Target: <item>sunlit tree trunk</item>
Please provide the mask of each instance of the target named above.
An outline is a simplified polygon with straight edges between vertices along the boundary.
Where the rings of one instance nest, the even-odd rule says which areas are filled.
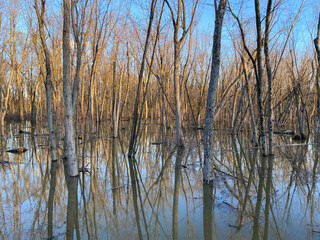
[[[179,72],[181,44],[182,43],[178,43],[177,39],[178,35],[178,33],[175,29],[174,40],[174,74],[173,78],[174,86],[174,90],[175,110],[175,125],[177,142],[178,146],[183,146],[184,144],[184,139],[182,126],[181,111],[181,98],[180,94],[181,92],[180,87],[181,89],[180,83]]]
[[[5,82],[5,76],[0,73],[2,75],[1,78],[2,84],[4,84],[4,89],[5,89],[1,94],[1,100],[0,105],[1,103],[0,110],[0,117],[1,131],[3,135],[4,133],[5,117],[7,113],[8,106],[10,93],[10,90],[13,78],[14,70],[13,66],[10,71],[9,79]],[[2,49],[1,56],[3,58],[4,53],[6,49],[5,47],[7,43],[9,46],[9,55],[13,57],[14,51],[15,40],[16,28],[16,17],[14,13],[10,16],[9,37],[8,42],[4,44]],[[5,61],[1,60],[1,70],[3,70],[3,66],[4,62]]]
[[[239,101],[237,113],[236,113],[234,121],[232,126],[232,130],[231,134],[234,135],[236,132],[238,126],[238,122],[240,117],[240,114],[242,110],[243,106],[243,102],[246,90],[246,89],[248,86],[246,85],[244,86],[243,86],[240,99]],[[239,129],[241,125],[239,123]]]
[[[120,114],[119,116],[120,110],[121,98],[122,80],[120,75],[118,80],[117,82],[116,73],[116,63],[114,60],[113,65],[113,95],[112,108],[112,112],[113,132],[113,137],[118,137],[119,126],[119,122]],[[118,85],[117,83],[118,81]]]
[[[226,0],[220,0],[218,8],[216,11],[216,15],[214,32],[213,41],[212,55],[211,72],[208,92],[206,112],[204,128],[204,158],[203,175],[203,179],[208,182],[213,180],[213,172],[214,150],[214,119],[215,101],[217,86],[219,75],[220,62],[221,44],[221,33],[223,24],[223,20],[226,8]]]
[[[53,124],[52,107],[52,82],[51,59],[50,52],[49,50],[46,41],[44,29],[44,23],[45,5],[45,1],[41,0],[41,10],[39,9],[38,4],[38,0],[35,0],[34,5],[36,12],[38,21],[39,31],[40,36],[43,50],[45,55],[46,67],[46,78],[45,85],[46,89],[47,115],[47,119],[49,131],[50,143],[50,148],[51,160],[53,161],[57,161],[56,140],[55,136],[55,132]]]
[[[251,75],[248,76],[247,64],[246,63],[242,55],[241,57],[243,66],[243,70],[245,79],[245,84],[247,85],[246,92],[248,101],[248,105],[250,117],[251,126],[252,130],[254,146],[258,146],[258,143],[256,131],[256,126],[254,118],[254,113],[252,107],[252,102],[249,90],[249,81],[248,81]]]
[[[78,176],[79,174],[78,163],[76,151],[75,133],[74,118],[74,112],[72,100],[71,70],[70,45],[70,0],[63,0],[63,8],[64,12],[63,17],[63,90],[64,94],[65,116],[65,137],[66,145],[68,156],[69,170],[70,176]]]
[[[16,57],[16,52],[15,54],[15,74],[15,78],[17,86],[18,95],[19,103],[19,115],[20,121],[24,121],[25,120],[24,113],[24,103],[25,99],[24,98],[22,81],[20,77],[20,69],[21,65],[19,64],[18,63]]]
[[[0,115],[0,122],[2,130],[3,130],[5,123],[5,121],[4,121],[7,111],[8,103],[9,99],[10,87],[12,82],[13,76],[13,70],[11,70],[8,82],[6,88],[6,90],[3,97],[1,92],[1,101],[4,97],[3,104],[1,104]],[[3,135],[3,132],[2,133]]]
[[[178,146],[184,146],[184,139],[182,126],[181,103],[181,83],[179,75],[180,69],[181,48],[186,36],[191,29],[194,20],[195,14],[199,1],[199,0],[196,1],[192,9],[191,21],[188,27],[186,27],[186,15],[185,4],[183,0],[177,0],[178,7],[176,17],[172,7],[167,0],[165,1],[171,13],[171,17],[174,29],[174,36],[173,40],[174,46],[174,53],[173,74],[174,90],[175,112],[175,123],[177,143]],[[182,33],[180,33],[179,29],[182,29]]]

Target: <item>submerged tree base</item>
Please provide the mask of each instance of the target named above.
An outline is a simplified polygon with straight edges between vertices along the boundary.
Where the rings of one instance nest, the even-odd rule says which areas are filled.
[[[298,141],[304,141],[308,139],[308,137],[304,134],[299,134],[301,135],[296,135],[291,139]]]

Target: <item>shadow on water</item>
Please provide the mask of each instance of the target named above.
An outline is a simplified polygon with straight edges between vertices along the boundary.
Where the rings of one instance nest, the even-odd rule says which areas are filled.
[[[320,237],[319,172],[319,146],[306,143],[294,144],[287,139],[276,137],[275,154],[273,158],[261,157],[259,152],[245,136],[233,138],[229,135],[217,133],[215,141],[214,181],[210,184],[202,182],[201,133],[190,131],[187,135],[187,143],[185,148],[175,148],[171,133],[154,126],[147,126],[147,130],[142,135],[135,159],[127,159],[126,155],[129,142],[128,133],[123,129],[117,139],[109,137],[108,128],[103,128],[94,135],[88,135],[84,149],[82,139],[78,139],[79,159],[88,170],[75,179],[68,176],[68,165],[63,161],[51,162],[46,128],[25,129],[33,134],[17,133],[21,126],[11,125],[1,140],[0,153],[1,158],[0,171],[1,190],[0,199],[0,239],[316,239]],[[4,151],[21,146],[28,148],[27,152],[20,154],[11,154]],[[59,144],[61,155],[63,144],[61,140]]]

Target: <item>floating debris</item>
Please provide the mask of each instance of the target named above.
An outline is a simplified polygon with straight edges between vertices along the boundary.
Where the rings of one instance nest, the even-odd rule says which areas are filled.
[[[127,186],[127,184],[125,184],[123,185],[111,188],[111,190],[114,190],[122,188]]]
[[[273,131],[274,134],[285,135],[294,135],[294,130],[289,129],[287,130],[277,130]]]
[[[229,203],[225,201],[221,202],[223,203],[235,210],[238,210],[238,207],[235,207]]]
[[[161,141],[163,142],[153,142],[150,144],[155,145],[167,144],[167,142],[165,141]]]
[[[31,132],[24,131],[20,129],[18,132],[20,134],[26,134],[35,135]]]
[[[6,152],[18,154],[26,152],[28,149],[27,149],[23,147],[18,147],[20,148],[10,149],[6,151]]]
[[[90,173],[90,169],[87,167],[81,167],[80,169],[79,167],[79,172],[88,173]]]

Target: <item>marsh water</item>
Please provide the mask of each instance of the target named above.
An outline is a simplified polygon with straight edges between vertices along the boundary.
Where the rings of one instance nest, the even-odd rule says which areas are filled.
[[[141,137],[136,159],[127,159],[126,155],[129,142],[129,128],[121,130],[119,138],[112,138],[109,124],[87,136],[82,159],[83,139],[79,133],[78,149],[80,166],[83,159],[87,172],[81,173],[79,178],[69,178],[68,168],[62,159],[53,163],[50,159],[48,131],[46,127],[42,126],[32,129],[28,125],[7,124],[6,133],[1,139],[0,188],[0,239],[263,239],[320,239],[319,148],[310,142],[293,142],[289,136],[275,136],[275,157],[261,158],[258,148],[253,148],[252,143],[245,133],[234,139],[227,131],[216,131],[216,142],[215,177],[212,184],[202,183],[202,160],[201,131],[188,130],[186,135],[187,143],[184,149],[175,148],[173,133],[155,125],[148,125]],[[19,154],[7,153],[7,149],[22,147],[26,147],[29,151]],[[63,140],[59,140],[59,147],[62,154]],[[21,129],[28,133],[18,133]]]

